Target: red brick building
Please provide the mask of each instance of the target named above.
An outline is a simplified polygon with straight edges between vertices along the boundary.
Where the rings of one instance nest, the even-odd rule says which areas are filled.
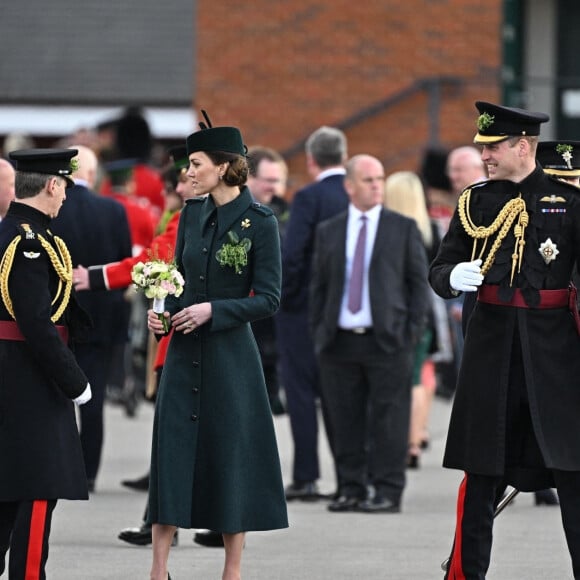
[[[475,100],[482,99],[547,112],[553,120],[542,129],[543,139],[580,139],[580,38],[577,33],[580,10],[579,0],[316,0],[248,0],[242,4],[218,0],[173,0],[169,3],[147,0],[87,4],[82,10],[70,10],[69,0],[53,0],[49,12],[41,0],[6,4],[0,20],[0,31],[6,56],[0,63],[0,143],[11,133],[24,131],[46,147],[81,127],[92,127],[131,106],[143,107],[155,136],[164,146],[179,141],[196,128],[195,113],[207,108],[216,123],[239,123],[249,144],[269,144],[284,153],[291,167],[291,191],[309,179],[304,170],[303,143],[309,133],[324,123],[344,128],[349,139],[350,153],[370,152],[382,159],[388,172],[404,168],[417,170],[427,146],[451,147],[471,142],[474,131]],[[66,35],[54,34],[65,25]]]
[[[310,132],[324,124],[344,128],[349,139],[349,154],[370,153],[383,160],[387,172],[403,169],[417,170],[427,145],[449,147],[470,143],[475,133],[476,99],[497,101],[501,94],[500,73],[502,58],[502,4],[501,0],[409,0],[405,2],[330,0],[309,1],[299,0],[275,2],[257,0],[243,4],[198,0],[197,5],[196,63],[194,107],[208,109],[216,124],[235,124],[241,126],[247,143],[269,145],[284,153],[290,166],[293,189],[309,179],[304,170],[303,142]]]

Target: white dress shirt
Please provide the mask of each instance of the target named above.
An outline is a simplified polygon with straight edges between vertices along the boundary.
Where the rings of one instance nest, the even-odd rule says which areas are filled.
[[[342,176],[346,175],[346,170],[342,167],[334,167],[321,171],[317,176],[315,181],[321,181],[326,178],[331,176],[338,175],[342,175]]]
[[[362,212],[350,204],[348,211],[346,244],[345,281],[343,292],[338,326],[343,329],[350,329],[362,327],[369,328],[373,326],[370,301],[368,274],[380,216],[382,209],[382,205],[377,205],[367,212]],[[367,219],[367,228],[365,253],[363,287],[362,292],[362,307],[358,312],[352,313],[348,308],[348,294],[355,249],[362,221],[360,217],[364,215]]]

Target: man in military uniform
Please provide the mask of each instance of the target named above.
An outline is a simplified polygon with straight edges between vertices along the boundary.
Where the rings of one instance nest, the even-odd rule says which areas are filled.
[[[445,578],[484,579],[490,560],[494,508],[507,483],[525,492],[556,486],[575,578],[580,578],[580,497],[577,492],[580,485],[580,425],[576,419],[580,408],[580,389],[570,388],[571,381],[580,374],[580,324],[574,294],[568,289],[574,264],[580,257],[580,198],[576,188],[545,174],[535,158],[541,123],[549,120],[547,115],[478,101],[478,131],[474,141],[480,145],[490,180],[467,189],[461,195],[448,232],[430,269],[430,283],[439,295],[448,299],[462,292],[477,292],[477,301],[467,325],[463,357],[451,417],[443,466],[466,472],[459,490],[455,541]]]
[[[77,154],[76,150],[39,149],[12,152],[9,157],[16,163],[15,198],[0,225],[0,446],[0,576],[4,572],[6,552],[10,549],[9,575],[11,579],[44,579],[52,514],[58,499],[88,499],[87,484],[73,402],[81,405],[91,399],[91,387],[66,343],[89,322],[72,295],[72,265],[70,255],[63,241],[49,232],[49,222],[57,215],[66,196],[65,188],[72,184],[70,160]]]

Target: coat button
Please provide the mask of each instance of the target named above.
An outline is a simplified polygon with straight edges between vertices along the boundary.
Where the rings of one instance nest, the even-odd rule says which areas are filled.
[[[194,368],[198,368],[199,366],[199,362],[197,361],[193,361],[193,366]]]
[[[194,391],[192,392],[196,394],[199,393],[199,388],[195,387],[192,390]]]
[[[208,250],[205,246],[202,250],[202,254],[203,252],[204,254],[208,253]]]
[[[191,414],[191,419],[192,421],[196,421],[198,418],[198,416],[194,414],[192,416]]]
[[[212,221],[210,224],[211,227],[214,227],[215,225],[215,221]]]
[[[205,276],[204,275],[200,275],[199,277],[200,281],[204,281],[205,280]]]

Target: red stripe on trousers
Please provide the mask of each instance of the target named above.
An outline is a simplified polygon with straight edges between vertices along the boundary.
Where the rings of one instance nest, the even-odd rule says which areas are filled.
[[[30,525],[28,548],[27,552],[25,580],[38,580],[40,576],[44,538],[47,510],[47,500],[36,500],[33,503]]]
[[[464,506],[467,482],[467,473],[459,487],[457,503],[456,520],[455,542],[450,564],[448,580],[465,580],[465,576],[463,572],[462,565],[461,548],[462,550],[462,523],[464,512]]]

